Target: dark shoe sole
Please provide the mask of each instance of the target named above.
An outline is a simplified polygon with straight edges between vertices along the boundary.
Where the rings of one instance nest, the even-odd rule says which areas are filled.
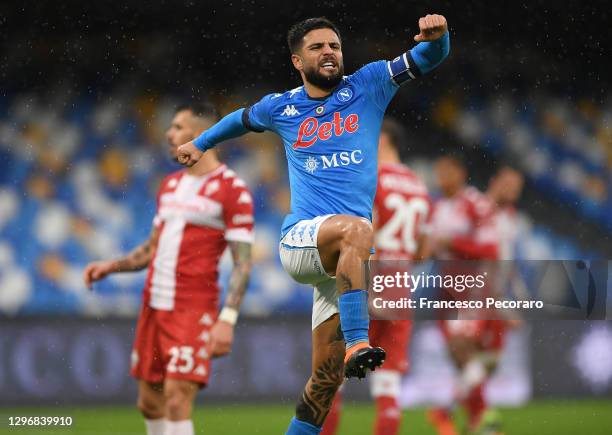
[[[373,371],[378,367],[379,367],[383,364],[386,357],[386,352],[381,347],[369,347],[358,350],[352,355],[345,365],[344,373],[346,378],[356,377],[359,379],[365,378],[368,370]]]

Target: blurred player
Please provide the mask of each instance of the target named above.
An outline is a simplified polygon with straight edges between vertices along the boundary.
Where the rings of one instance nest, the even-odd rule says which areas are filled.
[[[498,233],[499,242],[498,247],[498,258],[501,260],[513,260],[519,225],[515,207],[515,205],[521,194],[524,183],[524,177],[519,171],[508,165],[503,165],[490,180],[486,195],[496,204],[495,223]]]
[[[387,117],[382,124],[378,152],[378,163],[379,167],[377,192],[374,202],[376,260],[419,260],[424,259],[427,248],[426,226],[431,212],[431,204],[424,182],[406,166],[401,163],[398,149],[404,141],[405,133],[403,127],[395,121]],[[374,435],[395,435],[399,433],[401,413],[398,403],[402,375],[409,369],[407,356],[411,329],[411,320],[372,320],[370,326],[369,338],[372,345],[383,347],[388,355],[382,367],[370,375],[370,392],[376,403],[376,415],[373,431]],[[336,434],[340,411],[342,396],[340,390],[335,398],[329,415],[323,427],[322,435]]]
[[[371,215],[377,179],[377,144],[385,109],[401,85],[435,68],[449,53],[449,37],[445,18],[439,15],[428,15],[419,20],[420,34],[416,36],[417,46],[393,60],[370,63],[349,76],[345,76],[340,35],[335,25],[325,18],[311,18],[296,24],[287,32],[292,64],[300,74],[304,85],[287,92],[269,94],[251,107],[233,112],[192,142],[187,143],[179,149],[179,160],[189,165],[197,161],[203,152],[226,139],[254,131],[270,130],[282,137],[288,162],[291,193],[291,213],[286,217],[281,231],[280,256],[285,269],[297,282],[314,285],[312,372],[289,427],[287,434],[318,434],[344,376],[361,378],[381,364],[386,356],[384,350],[370,346],[368,336],[369,322],[366,285],[362,268],[370,255],[373,242]]]
[[[148,435],[190,435],[194,433],[191,415],[193,402],[199,389],[207,384],[210,371],[210,358],[224,355],[230,352],[233,340],[233,331],[247,286],[251,267],[251,245],[253,241],[253,207],[251,195],[245,184],[234,172],[219,161],[213,149],[203,155],[198,164],[167,176],[160,186],[157,201],[157,211],[149,239],[121,259],[90,263],[84,271],[84,278],[88,287],[108,274],[148,269],[133,351],[131,373],[139,382],[138,406],[144,417]],[[176,159],[178,146],[196,137],[218,119],[214,109],[206,105],[195,104],[178,109],[166,134],[171,157]],[[217,317],[219,304],[218,267],[220,257],[229,244],[234,264],[224,306]]]
[[[462,155],[457,152],[451,152],[438,158],[435,164],[435,174],[442,197],[435,204],[431,227],[433,252],[437,258],[443,260],[464,260],[497,259],[498,247],[493,227],[493,215],[494,207],[491,200],[475,188],[466,185],[467,175],[467,168]],[[470,428],[474,428],[477,424],[484,407],[480,385],[482,377],[482,364],[471,365],[472,357],[487,348],[500,346],[499,341],[485,333],[485,321],[477,320],[441,320],[440,324],[452,360],[460,371],[460,377],[457,398],[467,409]],[[429,418],[441,435],[448,435],[456,433],[449,409],[437,409],[429,412]],[[475,385],[475,377],[479,383]]]
[[[474,188],[466,186],[467,170],[461,155],[452,153],[437,160],[435,170],[439,186],[443,196],[436,204],[432,221],[432,232],[435,236],[435,251],[438,258],[446,260],[498,260],[505,239],[499,223],[504,209],[517,199],[522,187],[522,178],[517,178],[517,173],[508,169],[501,170],[492,180],[486,195]],[[504,341],[506,322],[501,320],[479,319],[475,320],[442,320],[441,325],[452,360],[460,371],[456,396],[468,413],[468,427],[471,432],[481,431],[484,422],[483,418],[487,408],[483,392],[485,383],[497,365]],[[429,418],[441,434],[456,434],[449,411],[444,409],[430,411]],[[492,427],[497,424],[492,417],[490,423]]]

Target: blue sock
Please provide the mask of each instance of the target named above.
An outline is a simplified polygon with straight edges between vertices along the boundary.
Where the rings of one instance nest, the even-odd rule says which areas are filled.
[[[321,433],[322,427],[313,425],[309,423],[299,420],[295,417],[293,417],[287,430],[286,435],[317,435]]]
[[[347,349],[360,342],[369,342],[368,335],[369,320],[368,309],[368,293],[364,290],[353,290],[343,293],[339,298],[339,307],[340,323]]]

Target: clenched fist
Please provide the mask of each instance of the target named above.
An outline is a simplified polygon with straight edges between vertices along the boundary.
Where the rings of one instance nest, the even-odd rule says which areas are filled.
[[[180,146],[177,150],[177,159],[179,163],[190,167],[197,163],[203,154],[194,144],[193,141],[187,143]]]
[[[448,27],[447,22],[444,16],[435,14],[429,14],[419,19],[419,25],[420,33],[414,37],[415,42],[433,41],[439,38],[448,31]]]
[[[209,344],[211,351],[211,356],[214,358],[226,355],[230,353],[232,348],[234,333],[234,326],[224,321],[217,321],[211,330],[211,340]]]
[[[114,261],[99,261],[88,264],[84,271],[83,276],[84,282],[88,289],[92,289],[92,283],[102,279],[108,275],[117,271],[116,264]]]

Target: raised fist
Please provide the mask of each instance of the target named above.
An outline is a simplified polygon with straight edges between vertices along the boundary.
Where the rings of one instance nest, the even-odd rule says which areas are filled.
[[[190,167],[197,163],[203,154],[203,152],[196,147],[193,142],[189,142],[180,146],[177,151],[177,159],[179,163]]]
[[[448,27],[447,22],[444,16],[435,14],[429,14],[419,19],[419,25],[420,33],[414,37],[415,42],[433,41],[439,38],[448,31]]]

